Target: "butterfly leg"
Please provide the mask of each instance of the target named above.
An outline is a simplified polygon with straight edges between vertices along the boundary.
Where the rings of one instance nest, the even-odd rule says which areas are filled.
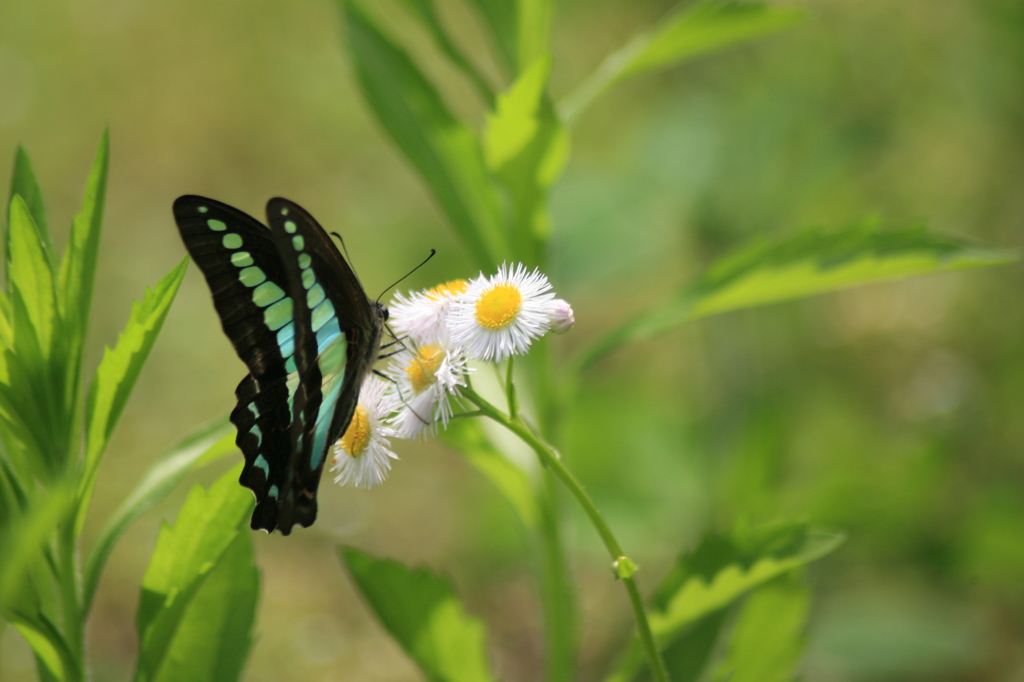
[[[416,418],[425,426],[432,423],[417,413],[407,401],[401,390],[401,385],[398,381],[378,370],[372,369],[374,374],[393,384],[402,404],[409,409]]]

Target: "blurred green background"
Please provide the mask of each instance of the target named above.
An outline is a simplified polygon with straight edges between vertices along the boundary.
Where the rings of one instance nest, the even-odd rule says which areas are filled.
[[[652,587],[676,556],[707,528],[799,517],[848,531],[847,544],[810,571],[817,595],[802,678],[810,681],[1024,680],[1024,310],[1020,266],[880,285],[709,320],[613,356],[591,370],[571,420],[565,455],[642,569],[641,584]],[[1024,4],[1017,0],[822,0],[802,2],[810,19],[795,29],[607,93],[576,125],[571,163],[553,195],[552,279],[559,294],[574,303],[578,325],[560,343],[572,348],[695,276],[709,261],[754,237],[789,234],[809,225],[841,227],[870,217],[897,227],[919,222],[993,246],[1019,247],[1024,225]],[[333,2],[77,0],[0,3],[0,186],[6,186],[16,144],[26,145],[44,190],[57,241],[62,244],[103,126],[112,133],[111,170],[90,355],[93,367],[143,291],[185,255],[169,207],[180,193],[204,193],[260,216],[266,199],[282,194],[304,205],[327,227],[342,232],[368,293],[375,295],[435,247],[440,255],[407,283],[410,288],[470,274],[468,258],[412,172],[375,127],[362,103],[343,55]],[[256,536],[264,587],[248,680],[408,680],[418,674],[358,601],[333,552],[340,542],[451,574],[470,608],[488,622],[497,670],[506,681],[536,679],[543,645],[526,544],[510,509],[464,461],[435,443],[405,443],[388,483],[371,493],[323,485],[317,525],[288,537]],[[90,527],[92,534],[164,449],[190,429],[228,413],[243,367],[222,335],[202,277],[189,274],[104,461]],[[172,518],[185,490],[128,533],[111,558],[90,622],[89,643],[97,682],[127,679],[133,666],[138,585],[162,519]],[[675,6],[662,0],[567,0],[557,4],[554,33],[554,95],[564,94],[615,48]],[[595,679],[632,628],[626,604],[590,527],[576,522],[569,534],[582,614],[582,679]],[[418,54],[457,110],[479,124],[484,109],[421,38]],[[490,74],[497,74],[476,19],[461,3],[444,1],[445,19]],[[35,679],[30,652],[9,628],[0,640],[0,680]],[[378,6],[390,28],[416,37],[416,28],[388,3]]]

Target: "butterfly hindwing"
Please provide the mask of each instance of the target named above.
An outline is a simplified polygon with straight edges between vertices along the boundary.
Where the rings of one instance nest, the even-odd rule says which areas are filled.
[[[315,504],[315,492],[330,446],[345,432],[357,405],[359,390],[379,351],[381,330],[386,314],[382,306],[368,300],[357,278],[332,241],[311,215],[299,206],[285,199],[276,198],[267,203],[267,216],[289,278],[290,293],[295,300],[304,300],[306,304],[295,307],[295,358],[300,378],[293,407],[292,451],[296,508]]]
[[[377,357],[386,308],[369,301],[349,265],[317,222],[299,206],[285,199],[272,199],[267,206],[269,229],[239,210],[203,197],[187,196],[175,201],[174,212],[185,244],[207,279],[225,331],[250,371],[235,390],[239,402],[230,417],[238,429],[236,441],[246,459],[239,482],[253,490],[258,502],[250,526],[288,534],[295,522],[308,527],[316,519],[316,491],[329,448],[345,431],[356,408],[360,385]]]

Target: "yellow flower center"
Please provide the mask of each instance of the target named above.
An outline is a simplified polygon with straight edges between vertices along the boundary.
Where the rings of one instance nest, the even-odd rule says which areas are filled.
[[[340,441],[341,448],[353,458],[358,458],[367,446],[370,440],[370,426],[368,413],[362,405],[357,405],[355,412],[349,425]]]
[[[415,357],[410,360],[405,370],[415,393],[420,394],[436,382],[435,376],[446,356],[445,352],[439,345],[429,344],[419,348]]]
[[[508,284],[499,284],[483,294],[476,305],[475,316],[478,323],[484,328],[492,331],[500,329],[510,324],[516,317],[520,310],[522,302],[522,295],[515,286]]]
[[[441,284],[429,289],[425,292],[427,297],[433,300],[439,300],[446,297],[456,296],[465,292],[468,288],[468,282],[463,279],[451,281]]]

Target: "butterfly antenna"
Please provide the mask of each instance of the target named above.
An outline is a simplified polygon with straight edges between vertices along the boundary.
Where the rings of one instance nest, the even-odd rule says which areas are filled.
[[[386,287],[376,299],[378,303],[381,297],[388,291],[395,287],[423,266],[436,255],[436,249],[431,248],[429,255],[419,264],[398,280],[388,287]]]

